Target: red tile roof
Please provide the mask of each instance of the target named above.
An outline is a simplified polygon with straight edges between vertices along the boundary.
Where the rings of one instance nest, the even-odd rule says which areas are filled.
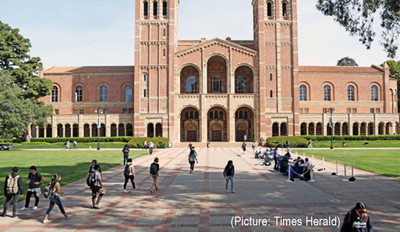
[[[374,65],[370,67],[346,66],[299,66],[299,72],[325,72],[346,73],[382,73],[384,72],[383,68]]]
[[[51,69],[45,71],[44,74],[71,74],[92,73],[133,73],[134,71],[134,66],[77,66],[75,67],[57,67],[49,68]]]

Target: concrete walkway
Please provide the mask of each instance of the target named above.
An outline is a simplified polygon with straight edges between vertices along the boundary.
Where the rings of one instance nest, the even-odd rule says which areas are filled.
[[[400,181],[356,169],[357,182],[342,182],[343,177],[330,175],[334,170],[333,164],[325,163],[326,172],[315,172],[315,182],[311,183],[297,180],[292,183],[286,183],[287,178],[270,167],[262,166],[262,161],[254,158],[250,152],[242,156],[236,156],[241,152],[239,148],[198,148],[198,158],[200,162],[196,165],[194,174],[189,174],[189,165],[187,161],[188,148],[177,148],[159,151],[155,154],[134,160],[138,190],[122,193],[123,165],[104,171],[104,185],[107,190],[98,210],[91,209],[91,193],[83,179],[61,187],[66,193],[60,197],[67,212],[75,215],[69,220],[64,220],[56,205],[49,217],[52,223],[45,225],[41,223],[48,205],[48,200],[42,198],[37,212],[30,209],[19,211],[20,218],[0,217],[0,231],[339,231],[337,226],[321,224],[332,219],[343,221],[344,214],[354,206],[357,201],[363,201],[368,205],[370,217],[374,225],[374,231],[396,232],[400,231]],[[235,193],[225,193],[225,182],[222,175],[223,169],[228,160],[233,160],[235,167]],[[150,164],[155,156],[159,157],[160,163],[159,191],[149,192],[152,180],[148,173]],[[265,226],[245,226],[245,221],[238,222],[233,229],[231,222],[252,218],[255,224],[257,219],[264,219]],[[309,219],[323,219],[315,224],[310,223]],[[320,161],[315,160],[318,169],[322,167]],[[22,207],[23,202],[19,202],[18,208]],[[11,208],[7,215],[11,215]]]

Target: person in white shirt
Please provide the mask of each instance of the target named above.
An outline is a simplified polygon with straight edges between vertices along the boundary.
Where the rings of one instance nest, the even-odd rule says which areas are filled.
[[[311,171],[313,167],[313,166],[309,160],[307,159],[309,158],[305,158],[304,169],[303,168],[304,177],[306,180],[310,180],[311,178]]]
[[[154,145],[151,141],[149,144],[149,149],[150,155],[152,155],[154,147]]]

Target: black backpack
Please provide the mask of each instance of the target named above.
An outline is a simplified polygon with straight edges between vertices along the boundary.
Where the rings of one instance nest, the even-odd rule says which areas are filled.
[[[126,164],[128,165],[125,165],[124,172],[124,176],[129,176],[130,170],[129,171],[130,165]]]
[[[96,180],[95,176],[95,172],[93,169],[91,172],[87,177],[87,178],[86,182],[89,187],[93,187],[95,184]]]
[[[154,163],[152,163],[150,167],[150,174],[154,175],[157,174],[157,165]]]

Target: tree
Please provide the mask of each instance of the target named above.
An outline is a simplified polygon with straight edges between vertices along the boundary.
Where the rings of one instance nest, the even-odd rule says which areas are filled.
[[[383,67],[385,63],[389,66],[390,73],[390,77],[395,78],[398,80],[397,85],[397,89],[398,93],[397,94],[398,106],[397,108],[399,112],[400,108],[400,95],[399,97],[400,89],[400,61],[390,60],[388,60],[381,64],[382,68]]]
[[[337,63],[337,66],[358,66],[358,65],[354,59],[349,57],[345,57],[341,58]]]
[[[30,123],[43,127],[46,125],[47,117],[52,114],[52,105],[45,106],[43,102],[39,102],[33,99],[24,98],[24,90],[19,86],[15,84],[15,78],[5,74],[0,74],[0,135],[5,136],[14,136],[21,137],[26,131]]]
[[[42,65],[40,58],[36,57],[31,58],[28,54],[31,47],[30,41],[19,34],[19,29],[12,29],[9,25],[3,24],[0,20],[0,135],[5,136],[22,136],[27,130],[30,123],[44,128],[48,116],[52,115],[52,106],[45,106],[44,102],[39,102],[38,98],[51,94],[52,85],[52,81],[38,76],[38,72]]]
[[[8,74],[14,77],[15,83],[23,89],[22,95],[26,98],[32,98],[37,99],[50,94],[52,87],[52,81],[50,80],[38,77],[38,72],[42,65],[38,57],[31,57],[27,54],[30,50],[31,46],[30,41],[19,34],[19,29],[14,29],[0,21],[0,69],[6,74]]]
[[[381,21],[380,25],[383,29],[380,42],[389,57],[394,58],[398,49],[398,39],[400,32],[400,0],[321,0],[316,4],[317,9],[327,16],[332,16],[334,20],[344,27],[346,31],[350,32],[350,34],[359,36],[361,42],[365,45],[368,50],[371,46],[371,43],[374,41],[375,33],[372,28],[375,13],[379,13]]]

